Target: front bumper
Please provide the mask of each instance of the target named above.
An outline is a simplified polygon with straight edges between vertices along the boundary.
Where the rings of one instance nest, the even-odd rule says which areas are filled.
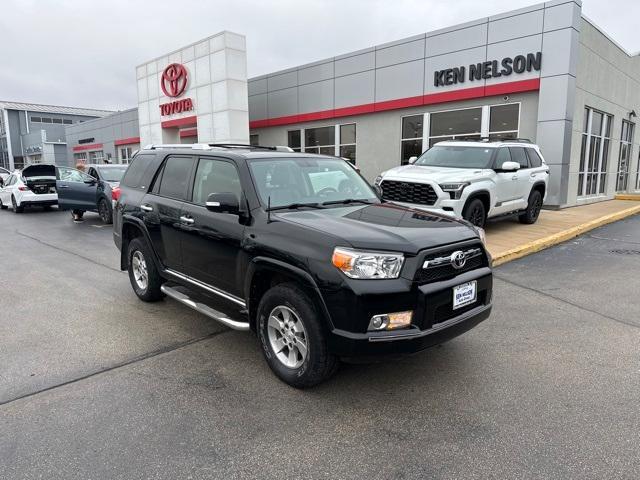
[[[411,282],[407,283],[405,292],[383,293],[341,292],[341,305],[329,309],[335,328],[331,331],[329,346],[333,353],[342,356],[356,356],[413,353],[449,340],[467,331],[489,317],[492,307],[492,274],[489,266],[467,272],[445,281],[439,281],[418,286]],[[408,310],[413,310],[412,324],[410,328],[390,331],[366,331],[369,319],[372,315]],[[477,300],[472,304],[453,311],[453,287],[473,280],[477,281]],[[337,299],[328,294],[323,293],[329,305],[334,305]]]

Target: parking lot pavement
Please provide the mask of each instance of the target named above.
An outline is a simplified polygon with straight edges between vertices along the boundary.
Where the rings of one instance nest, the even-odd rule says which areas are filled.
[[[0,297],[0,478],[453,478],[637,478],[640,471],[639,354],[638,302],[640,254],[640,216],[593,231],[584,237],[496,269],[493,315],[469,333],[441,346],[410,357],[368,365],[345,365],[331,381],[306,392],[287,387],[269,372],[253,335],[224,330],[208,319],[169,301],[147,306],[134,297],[125,274],[117,271],[117,254],[108,228],[96,228],[97,217],[76,226],[61,212],[15,215],[0,211],[0,238],[13,266],[2,271]]]

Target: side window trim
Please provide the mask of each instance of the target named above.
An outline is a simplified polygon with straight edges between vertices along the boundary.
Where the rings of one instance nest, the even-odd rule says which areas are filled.
[[[513,149],[513,151],[515,151],[519,148],[522,153],[522,154],[526,160],[527,164],[526,166],[523,166],[518,160],[518,163],[520,163],[520,170],[531,168],[532,168],[530,162],[528,154],[526,152],[526,148],[524,147],[508,147],[511,155]],[[517,160],[513,160],[513,154],[512,157],[512,161],[516,161]]]

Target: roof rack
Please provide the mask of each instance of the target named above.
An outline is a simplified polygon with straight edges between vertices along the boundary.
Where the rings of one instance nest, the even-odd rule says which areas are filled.
[[[210,150],[214,148],[220,148],[231,149],[235,148],[239,149],[262,150],[289,152],[293,152],[294,150],[287,146],[265,146],[244,144],[226,143],[212,143],[208,144],[198,143],[193,144],[148,144],[141,149],[145,150],[170,149],[181,149],[204,150]]]

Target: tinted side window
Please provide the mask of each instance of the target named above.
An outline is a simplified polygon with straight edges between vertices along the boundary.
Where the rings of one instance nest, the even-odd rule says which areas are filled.
[[[512,157],[512,161],[520,163],[520,168],[523,169],[529,168],[528,158],[525,151],[524,147],[510,147],[509,149]]]
[[[185,199],[187,185],[193,162],[192,157],[169,157],[165,162],[158,191],[159,195],[171,198],[180,199]]]
[[[123,184],[128,187],[137,188],[141,186],[140,184],[144,174],[153,157],[152,155],[137,155],[130,164],[122,180]]]
[[[527,148],[526,151],[528,155],[530,163],[532,168],[540,167],[542,164],[542,159],[534,148]]]
[[[200,159],[198,165],[195,177],[193,193],[193,202],[197,204],[204,205],[209,194],[214,193],[234,193],[240,202],[241,190],[240,180],[236,168],[232,163],[224,161],[212,159]]]
[[[498,149],[494,163],[495,168],[499,169],[501,168],[503,163],[505,162],[512,161],[510,153],[508,148],[503,147]]]

